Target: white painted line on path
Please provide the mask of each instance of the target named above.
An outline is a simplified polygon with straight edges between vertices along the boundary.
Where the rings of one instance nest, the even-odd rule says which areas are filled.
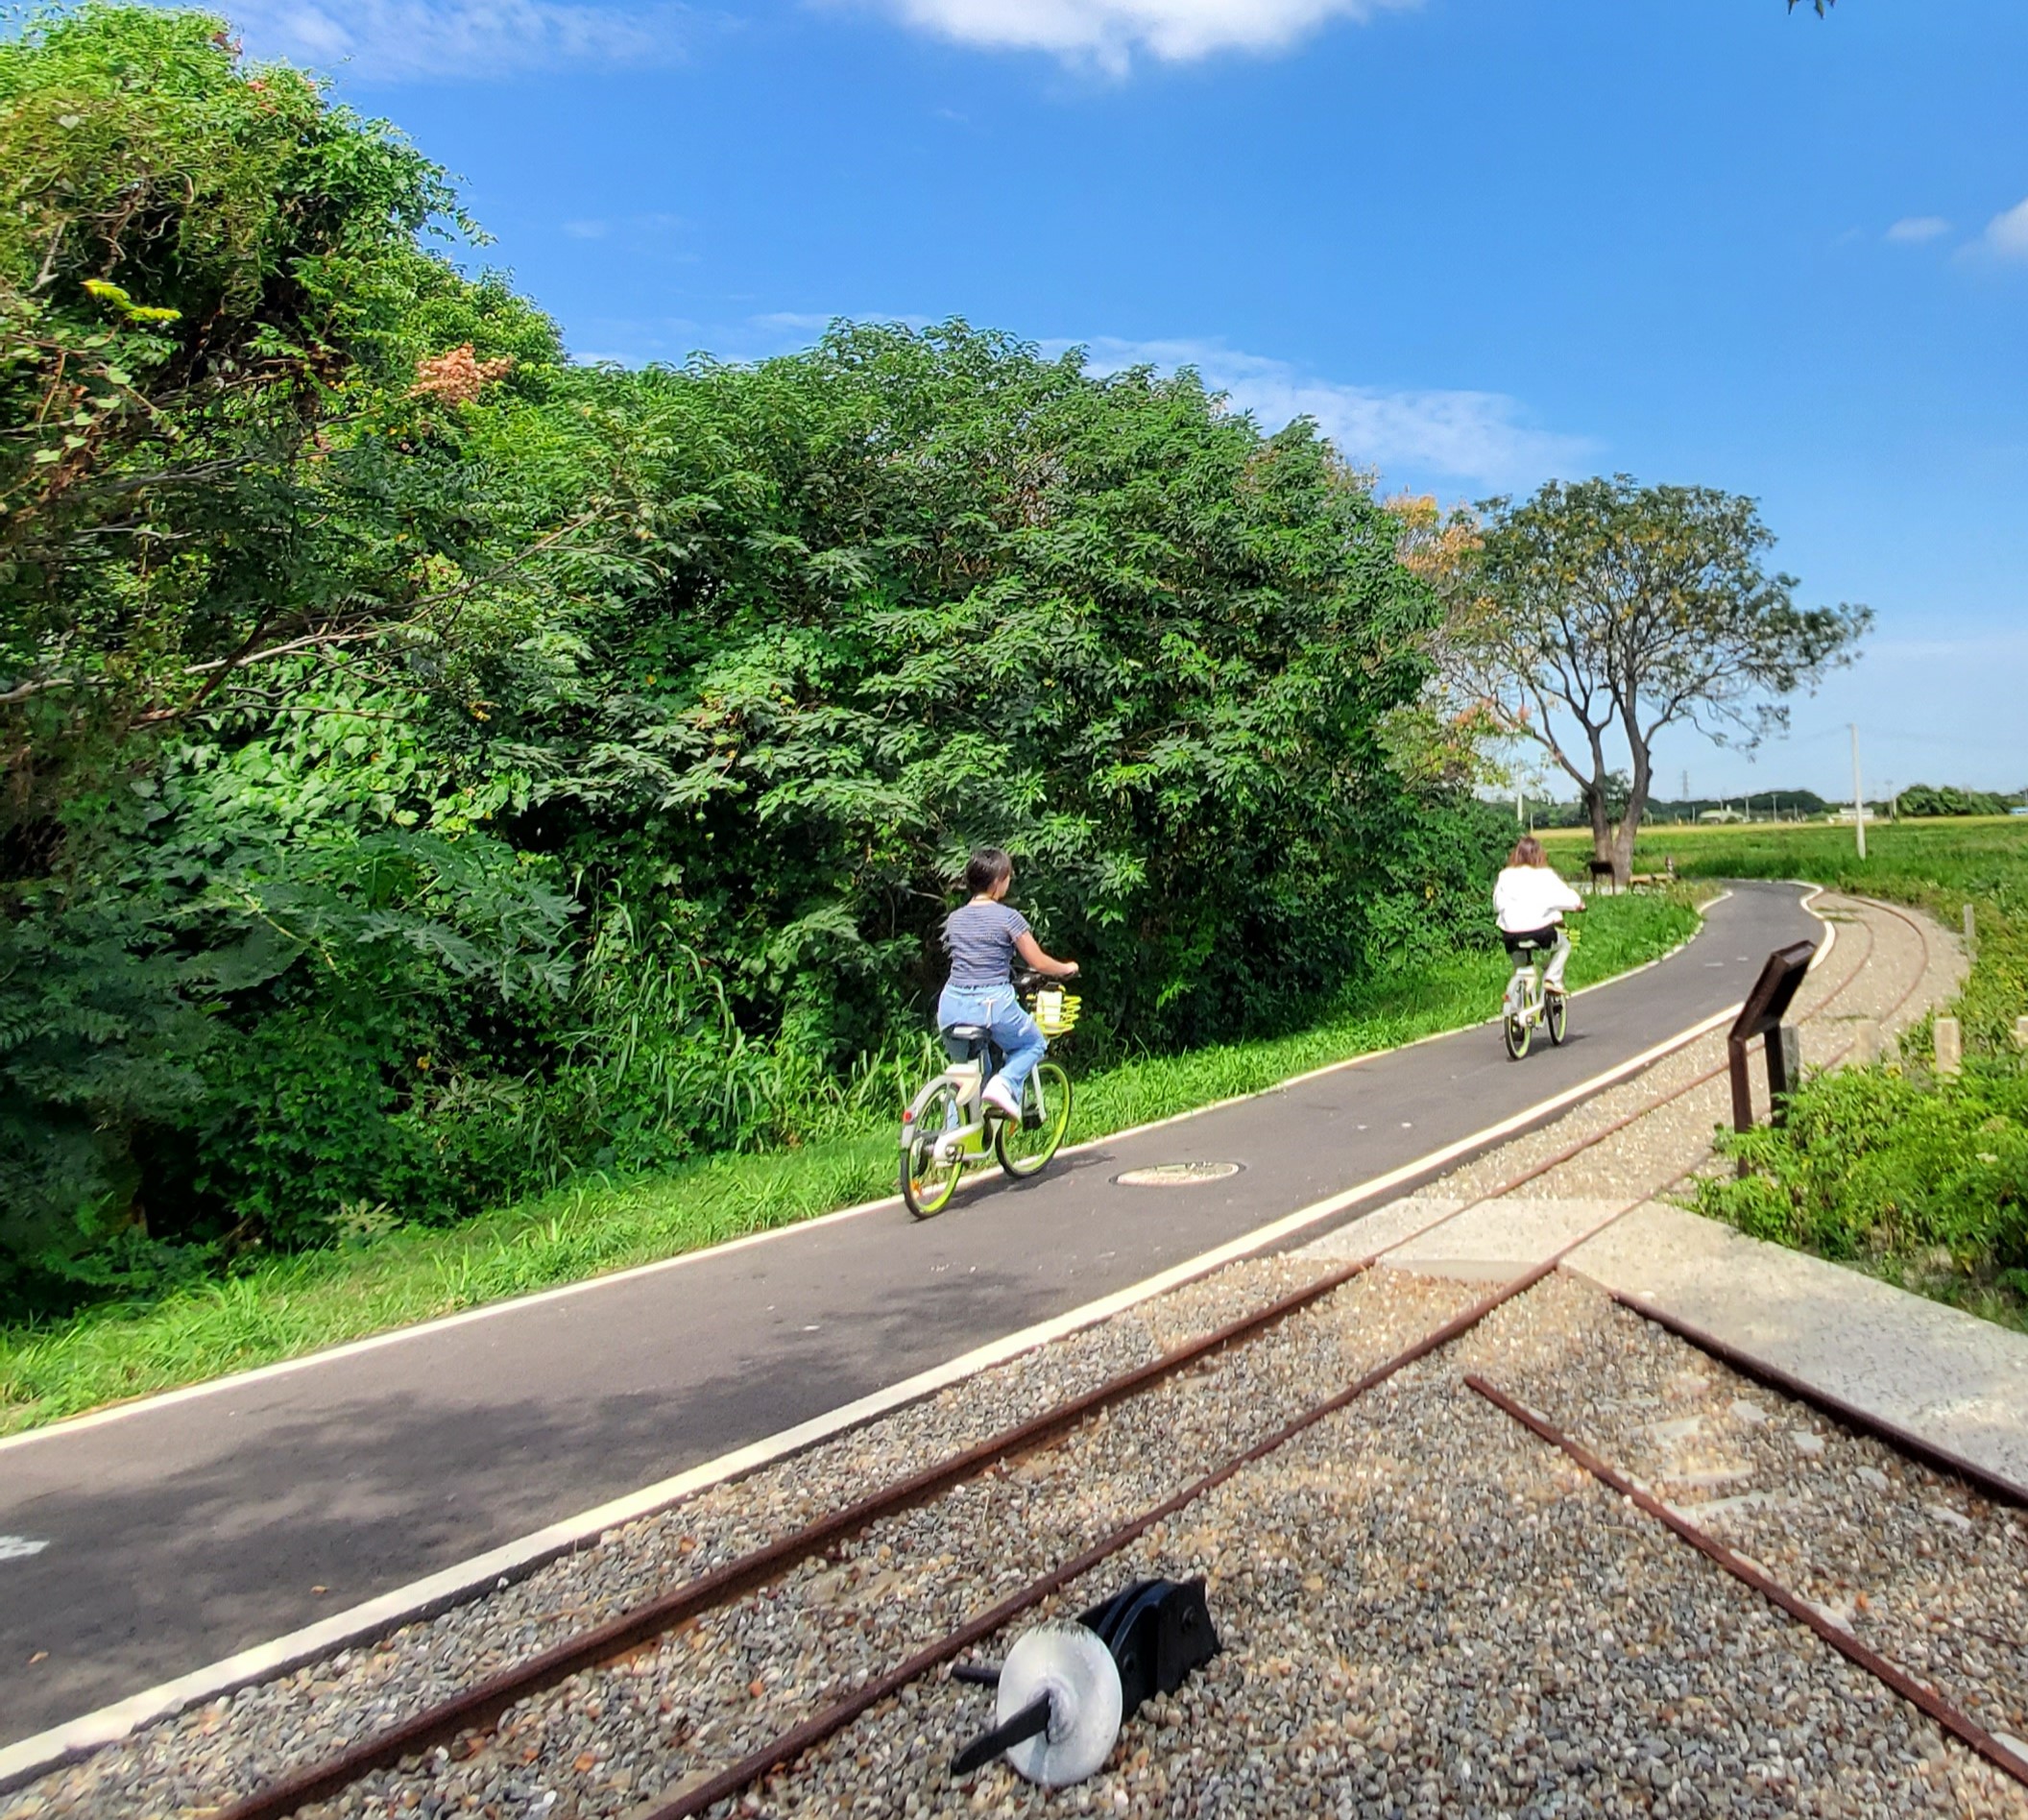
[[[48,1545],[47,1540],[31,1539],[21,1536],[0,1534],[0,1563],[32,1557],[42,1552]]]
[[[0,1453],[86,1429],[228,1392],[473,1323],[691,1266],[815,1228],[902,1205],[899,1194],[721,1242],[717,1245],[447,1315],[177,1389],[151,1394],[0,1439]],[[1338,1072],[1369,1065],[1387,1056],[1454,1036],[1474,1025],[1432,1033],[1389,1049],[1370,1051],[1279,1080],[1269,1085],[1066,1147],[1058,1153],[1070,1155],[1114,1144],[1292,1088]],[[1663,964],[1689,946],[1703,930],[1702,914],[1734,896],[1728,888],[1702,908],[1698,931],[1676,948],[1651,961],[1572,994],[1573,999],[1618,984]]]
[[[5,1791],[154,1721],[388,1633],[526,1574],[619,1525],[644,1517],[694,1492],[770,1464],[1187,1283],[1537,1124],[1660,1061],[1727,1024],[1742,1007],[1735,1004],[1606,1071],[1415,1160],[1310,1204],[1120,1291],[1017,1332],[822,1415],[528,1535],[292,1633],[219,1661],[0,1749],[0,1791]]]

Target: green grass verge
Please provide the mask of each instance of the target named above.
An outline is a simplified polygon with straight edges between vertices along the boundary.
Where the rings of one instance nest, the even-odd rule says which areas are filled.
[[[1807,878],[1828,886],[1919,906],[1953,931],[1960,927],[1965,905],[1973,906],[1980,934],[1976,964],[1958,1007],[1971,1049],[1997,1054],[2012,1052],[2014,1019],[2028,1011],[2028,818],[1942,818],[1868,826],[1868,858],[1858,859],[1852,830],[1823,825],[1756,824],[1743,827],[1649,829],[1635,845],[1635,870],[1660,869],[1665,857],[1674,857],[1679,875],[1689,878]],[[1552,859],[1570,869],[1581,869],[1589,836],[1557,831],[1550,838]]]
[[[1858,859],[1851,829],[1778,826],[1652,831],[1638,843],[1636,868],[1657,865],[1670,853],[1683,875],[1807,877],[1832,886],[1920,907],[1956,931],[1967,904],[1973,909],[1978,942],[1971,973],[1955,1006],[1966,1037],[1967,1066],[1960,1079],[1932,1078],[1927,1022],[1913,1031],[1896,1062],[1806,1078],[1785,1129],[1721,1137],[1721,1149],[1745,1160],[1747,1175],[1702,1184],[1693,1205],[1750,1233],[1838,1261],[2007,1325],[2028,1330],[2028,1068],[2014,1040],[2015,1020],[2028,1011],[2028,820],[1967,817],[1869,827],[1867,859]],[[1559,839],[1557,857],[1576,857]]]
[[[399,1228],[358,1248],[264,1259],[227,1280],[135,1307],[98,1308],[68,1322],[0,1331],[0,1433],[29,1428],[119,1399],[188,1384],[472,1307],[653,1261],[895,1192],[895,1128],[884,1124],[859,1134],[787,1152],[722,1156],[668,1176],[612,1183],[581,1183],[450,1229]],[[1504,956],[1489,950],[1368,983],[1329,1017],[1295,1034],[1132,1061],[1079,1079],[1071,1142],[1088,1139],[1268,1086],[1292,1075],[1483,1019],[1497,1006],[1508,970]],[[1689,937],[1697,921],[1687,894],[1603,899],[1587,920],[1569,973],[1579,987],[1649,961]]]

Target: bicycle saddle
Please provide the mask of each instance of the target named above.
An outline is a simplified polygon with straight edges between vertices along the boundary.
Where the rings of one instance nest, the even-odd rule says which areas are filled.
[[[976,1059],[990,1044],[989,1032],[985,1027],[970,1024],[958,1024],[942,1028],[941,1033],[947,1052],[954,1060],[966,1061]]]

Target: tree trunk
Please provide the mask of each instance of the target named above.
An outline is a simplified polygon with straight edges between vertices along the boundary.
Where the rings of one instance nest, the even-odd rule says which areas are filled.
[[[1608,856],[1612,866],[1616,890],[1628,888],[1631,874],[1631,858],[1636,830],[1634,821],[1630,815],[1622,821],[1612,837]]]
[[[1625,873],[1620,869],[1616,854],[1616,840],[1607,807],[1604,778],[1602,774],[1585,787],[1583,794],[1594,843],[1593,857],[1598,868],[1612,864],[1616,883],[1624,883]]]
[[[1610,857],[1613,864],[1616,888],[1626,888],[1630,879],[1633,847],[1651,792],[1652,769],[1650,753],[1630,721],[1629,735],[1631,757],[1631,773],[1627,805],[1612,837]]]

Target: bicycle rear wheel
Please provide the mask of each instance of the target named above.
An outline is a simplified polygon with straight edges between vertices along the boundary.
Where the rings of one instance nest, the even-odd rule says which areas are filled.
[[[1507,1053],[1512,1060],[1518,1061],[1527,1056],[1531,1042],[1531,1027],[1524,1014],[1517,1012],[1510,1012],[1503,1018],[1503,1032]]]
[[[964,1158],[960,1151],[941,1162],[934,1153],[938,1139],[964,1125],[963,1111],[956,1086],[941,1080],[919,1096],[910,1123],[905,1127],[900,1165],[900,1190],[908,1211],[919,1220],[936,1216],[949,1204],[963,1172]]]
[[[1023,1120],[998,1120],[995,1134],[995,1151],[1002,1169],[1010,1178],[1023,1179],[1035,1175],[1050,1160],[1064,1138],[1072,1106],[1072,1086],[1060,1065],[1045,1060],[1033,1070],[1023,1090]]]

